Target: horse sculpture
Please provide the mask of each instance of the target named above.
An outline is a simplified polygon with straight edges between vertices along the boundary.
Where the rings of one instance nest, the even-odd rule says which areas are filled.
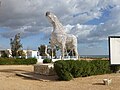
[[[62,58],[60,58],[64,60],[64,55],[65,49],[69,48],[70,49],[75,51],[75,55],[77,60],[78,58],[77,43],[77,39],[74,35],[68,34],[66,34],[63,26],[58,19],[57,16],[50,12],[46,12],[46,16],[52,25],[53,26],[53,30],[51,34],[50,45],[51,43],[51,48],[53,49],[55,45],[59,46],[61,50]]]

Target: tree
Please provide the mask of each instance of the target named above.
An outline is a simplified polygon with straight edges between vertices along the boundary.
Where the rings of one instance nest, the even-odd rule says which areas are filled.
[[[20,42],[20,33],[16,34],[13,40],[11,37],[10,42],[12,55],[14,57],[20,56],[18,54],[19,49],[20,51],[22,47],[22,44]]]
[[[42,46],[38,47],[38,49],[40,56],[46,56],[45,51],[45,45],[40,45]]]
[[[21,56],[21,58],[25,58],[26,57],[26,53],[22,50],[19,50],[18,52],[18,56]]]
[[[44,45],[40,45],[40,47],[38,47],[38,49],[40,56],[47,56],[45,52],[45,50],[46,46]],[[48,45],[47,48],[47,53],[51,56],[52,55],[52,51],[50,47]],[[55,56],[56,55],[55,48],[53,51],[53,56]]]

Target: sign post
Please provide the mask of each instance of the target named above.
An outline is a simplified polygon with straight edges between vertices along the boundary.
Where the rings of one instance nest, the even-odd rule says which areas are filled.
[[[116,65],[120,64],[120,36],[111,36],[107,37],[109,38],[109,52],[110,64],[112,65]]]

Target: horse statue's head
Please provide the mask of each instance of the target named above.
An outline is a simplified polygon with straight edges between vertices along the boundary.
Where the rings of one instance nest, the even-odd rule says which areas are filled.
[[[58,18],[56,17],[57,16],[52,13],[48,11],[46,13],[46,16],[48,19],[52,24],[58,21]]]

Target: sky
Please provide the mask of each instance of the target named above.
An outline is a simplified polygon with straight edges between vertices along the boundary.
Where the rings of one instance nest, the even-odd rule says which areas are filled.
[[[77,37],[78,41],[78,51],[80,55],[104,55],[108,54],[109,50],[108,49],[108,36],[119,36],[120,34],[120,1],[118,0],[66,0],[0,0],[0,49],[6,49],[10,48],[10,38],[14,38],[15,34],[20,33],[21,37],[21,42],[23,46],[23,49],[30,49],[37,50],[38,46],[42,45],[43,44],[49,44],[49,41],[50,35],[53,29],[51,25],[48,21],[44,14],[48,11],[49,11],[55,14],[63,25],[67,34],[73,34]]]

